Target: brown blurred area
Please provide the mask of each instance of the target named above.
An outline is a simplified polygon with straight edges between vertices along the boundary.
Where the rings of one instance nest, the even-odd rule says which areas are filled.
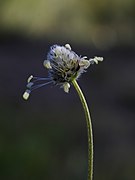
[[[32,74],[36,76],[47,77],[47,71],[42,65],[50,46],[54,44],[58,44],[63,45],[67,43],[71,44],[72,48],[77,54],[90,57],[97,56],[104,56],[104,62],[90,67],[87,72],[79,79],[79,83],[87,99],[90,108],[92,119],[94,135],[94,180],[135,180],[135,143],[134,139],[135,133],[135,35],[135,0],[101,0],[90,1],[72,0],[65,1],[59,0],[26,0],[0,0],[0,75],[1,73],[0,101],[0,180],[13,180],[40,180],[44,179],[51,180],[55,179],[74,180],[78,180],[87,179],[87,132],[85,120],[82,108],[78,97],[72,86],[69,94],[64,93],[59,87],[47,86],[32,93],[31,98],[26,102],[22,98],[28,76]]]

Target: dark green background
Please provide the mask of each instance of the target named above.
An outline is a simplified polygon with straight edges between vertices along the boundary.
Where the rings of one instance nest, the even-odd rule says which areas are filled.
[[[135,133],[135,45],[134,41],[135,35],[135,1],[131,0],[90,1],[72,0],[65,1],[59,0],[48,0],[44,1],[26,0],[22,1],[12,0],[0,0],[0,83],[1,81],[0,91],[0,180],[57,180],[87,180],[87,132],[85,120],[82,108],[78,96],[72,86],[69,94],[64,93],[63,89],[49,85],[34,92],[28,101],[24,101],[21,96],[25,90],[27,77],[32,74],[36,76],[47,77],[47,71],[42,65],[50,46],[54,44],[58,44],[63,45],[67,43],[71,44],[73,50],[78,54],[83,56],[87,55],[90,58],[96,56],[104,56],[104,61],[97,66],[93,64],[79,80],[79,83],[87,99],[90,109],[92,118],[94,138],[94,180],[135,180],[135,143],[134,139]]]

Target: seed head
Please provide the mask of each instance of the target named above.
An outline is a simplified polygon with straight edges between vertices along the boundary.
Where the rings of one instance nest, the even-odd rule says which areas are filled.
[[[82,73],[86,71],[86,70],[90,65],[96,63],[97,65],[99,61],[103,61],[103,58],[101,57],[95,57],[91,59],[87,59],[87,57],[86,56],[82,57],[77,55],[74,51],[71,50],[71,46],[68,44],[64,45],[66,46],[55,45],[51,46],[49,51],[47,55],[47,59],[43,62],[44,67],[48,69],[48,78],[42,78],[30,76],[27,81],[27,89],[23,95],[23,98],[27,100],[32,90],[34,90],[38,88],[46,85],[51,83],[62,86],[64,90],[64,91],[68,93],[69,92],[70,84],[74,79],[78,79]],[[40,83],[44,81],[47,81],[43,83]]]
[[[73,51],[71,49],[70,45],[66,44],[64,48],[64,46],[55,45],[51,47],[49,52],[48,53],[47,58],[44,62],[45,67],[49,70],[49,77],[51,77],[55,84],[60,84],[60,85],[66,82],[67,82],[71,83],[74,78],[78,78],[80,75],[80,74],[84,72],[84,69],[88,68],[88,67],[90,64],[90,62],[79,56]]]

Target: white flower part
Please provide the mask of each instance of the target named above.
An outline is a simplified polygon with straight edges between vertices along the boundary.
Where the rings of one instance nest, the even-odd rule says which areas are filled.
[[[89,60],[92,65],[94,63],[94,61],[97,65],[99,60],[101,63],[103,61],[103,57],[99,57],[95,56],[96,57],[92,58]]]
[[[26,90],[23,95],[23,98],[26,100],[29,98],[31,90],[30,92],[30,90]]]
[[[58,46],[57,46],[54,51],[56,55],[56,57],[60,56],[62,53],[62,47]]]
[[[81,59],[87,59],[87,56],[85,56]]]
[[[64,46],[62,47],[61,48],[61,54],[59,55],[64,55],[65,56],[67,52],[67,50]]]
[[[97,60],[102,62],[103,61],[103,57],[95,57]]]
[[[79,62],[79,66],[85,68],[83,69],[87,69],[90,65],[90,61],[85,59],[83,59]],[[84,58],[84,57],[83,56],[83,58]]]
[[[71,46],[69,44],[65,44],[65,47],[70,50],[71,50]]]
[[[72,53],[69,54],[69,59],[74,60],[74,54]],[[76,59],[75,58],[75,60],[76,60]]]
[[[69,92],[70,84],[67,82],[66,81],[63,85],[64,90],[67,94]]]
[[[48,69],[52,69],[51,65],[49,60],[44,60],[43,65]]]
[[[32,74],[28,79],[27,81],[28,83],[32,80],[33,76]]]

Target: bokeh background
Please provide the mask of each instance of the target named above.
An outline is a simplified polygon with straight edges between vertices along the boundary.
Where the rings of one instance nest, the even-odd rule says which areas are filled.
[[[96,56],[104,56],[104,62],[90,67],[87,73],[83,74],[79,81],[86,97],[91,111],[94,135],[94,180],[135,180],[135,71],[135,0],[69,0],[65,1],[61,0],[0,0],[0,72],[1,76],[0,81],[1,82],[0,91],[0,180],[44,180],[55,180],[59,179],[68,180],[83,180],[87,179],[87,132],[85,120],[82,108],[77,95],[72,86],[69,94],[64,93],[59,87],[47,86],[32,93],[31,98],[27,101],[22,100],[22,95],[25,90],[26,82],[29,75],[41,76],[42,77],[47,76],[47,71],[42,65],[50,46],[54,44],[58,44],[63,45],[67,43],[71,44],[73,50],[80,55],[91,57]]]

